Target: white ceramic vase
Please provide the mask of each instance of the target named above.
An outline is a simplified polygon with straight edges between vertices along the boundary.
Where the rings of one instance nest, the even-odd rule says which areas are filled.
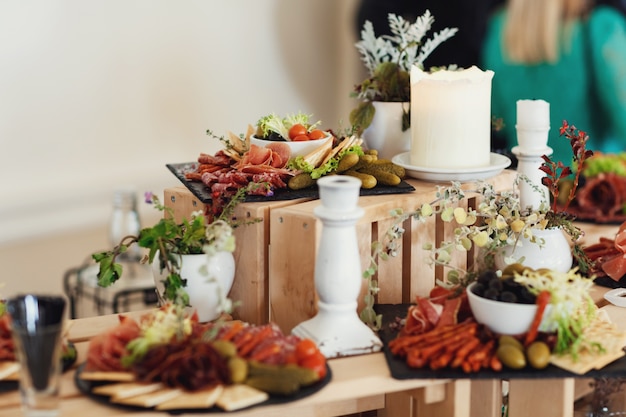
[[[235,272],[235,261],[232,252],[221,251],[210,257],[204,254],[182,255],[182,261],[180,274],[182,278],[188,280],[185,289],[189,296],[189,311],[196,311],[200,322],[206,322],[216,319],[220,313],[219,303],[222,298],[226,297],[232,288]],[[159,271],[158,252],[152,265],[156,287],[161,295],[164,291],[163,281],[167,276],[167,271]],[[203,270],[206,265],[206,274]]]
[[[505,257],[510,257],[517,260],[524,258],[520,263],[528,267],[535,269],[545,268],[561,272],[567,272],[571,267],[573,262],[573,258],[569,240],[560,228],[550,228],[548,229],[534,229],[533,234],[538,239],[543,239],[543,246],[532,242],[527,238],[521,237],[516,246],[509,246],[502,249],[495,257],[495,264],[498,269],[503,269],[508,265],[505,261]]]
[[[411,140],[411,130],[402,131],[402,123],[403,109],[409,110],[410,102],[381,102],[375,101],[373,104],[376,112],[370,125],[363,133],[363,138],[368,148],[377,150],[380,158],[390,159],[394,156],[410,150]]]

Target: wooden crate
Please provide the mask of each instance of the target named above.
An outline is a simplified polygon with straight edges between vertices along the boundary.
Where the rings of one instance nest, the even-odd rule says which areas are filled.
[[[270,213],[275,209],[307,201],[306,199],[283,201],[272,201],[257,203],[242,203],[235,209],[235,215],[239,218],[253,219],[258,218],[260,222],[239,227],[235,230],[236,248],[234,253],[236,264],[236,271],[233,286],[229,295],[232,300],[240,303],[233,315],[236,318],[255,324],[263,324],[269,322],[269,299],[268,288],[269,274],[268,261],[270,222]],[[164,190],[164,206],[172,208],[175,220],[180,221],[184,218],[188,218],[193,211],[204,210],[204,204],[199,200],[184,186],[168,188]]]
[[[287,333],[299,323],[314,316],[318,310],[314,279],[316,253],[321,234],[322,225],[312,211],[321,203],[317,200],[276,208],[270,213],[269,292],[270,320],[278,324]],[[400,253],[396,256],[380,263],[377,275],[380,289],[377,302],[382,303],[403,303],[412,302],[416,295],[427,295],[437,279],[443,279],[443,270],[426,264],[422,245],[427,242],[439,242],[451,237],[454,226],[432,216],[424,222],[408,221],[404,224],[405,232]],[[435,200],[436,184],[431,182],[408,180],[417,189],[412,193],[392,195],[359,197],[359,206],[364,209],[364,215],[356,225],[363,270],[369,265],[371,243],[381,238],[393,223],[392,209],[400,208],[408,212],[422,204]],[[516,173],[508,170],[488,181],[498,190],[511,189]],[[465,267],[473,260],[473,253],[467,255],[458,253],[453,261],[456,266]],[[476,197],[469,197],[464,204],[475,204]],[[463,185],[467,190],[475,184],[470,183]],[[366,288],[364,280],[362,290],[362,296]],[[359,310],[362,306],[361,296],[359,300]]]
[[[295,200],[240,204],[236,210],[237,217],[260,218],[262,222],[241,227],[236,230],[237,247],[235,252],[236,266],[235,282],[230,294],[231,299],[242,302],[234,314],[237,318],[257,324],[272,321],[278,324],[284,332],[288,332],[299,323],[314,316],[317,311],[317,300],[314,282],[314,273],[317,248],[321,232],[321,223],[312,212],[320,200],[301,199]],[[416,295],[426,295],[433,286],[436,278],[443,278],[443,271],[426,265],[424,259],[423,243],[439,241],[449,237],[453,229],[434,217],[422,222],[406,222],[404,226],[406,230],[400,255],[380,263],[377,276],[381,290],[377,298],[380,303],[405,303],[413,301]],[[363,269],[369,265],[371,243],[379,239],[389,228],[394,220],[390,213],[394,209],[412,210],[420,204],[434,200],[437,183],[414,180],[408,180],[417,189],[411,193],[391,195],[360,197],[359,204],[366,212],[356,225]],[[165,189],[165,205],[172,208],[177,220],[189,216],[191,212],[203,209],[203,205],[184,186]],[[489,181],[498,189],[512,188],[515,171],[505,171]],[[458,266],[466,267],[469,257],[458,255],[454,261]],[[469,204],[474,204],[472,198],[468,198]],[[466,184],[467,189],[474,184]]]

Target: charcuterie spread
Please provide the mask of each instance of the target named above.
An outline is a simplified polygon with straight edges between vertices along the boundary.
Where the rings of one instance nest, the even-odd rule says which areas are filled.
[[[589,280],[578,275],[573,271],[564,274],[551,271],[537,271],[515,264],[504,270],[500,276],[494,272],[481,274],[473,284],[451,288],[435,287],[428,297],[417,297],[416,302],[408,307],[405,314],[391,321],[385,330],[388,354],[403,361],[411,369],[426,369],[430,371],[453,370],[460,374],[474,374],[486,371],[491,375],[504,371],[531,369],[539,371],[551,365],[580,376],[594,369],[599,369],[624,356],[623,348],[626,344],[626,333],[617,329],[603,312],[598,309],[588,296]],[[472,299],[481,299],[480,303],[497,303],[502,315],[506,314],[506,305],[519,304],[533,308],[528,321],[521,332],[513,328],[517,323],[510,323],[510,332],[493,318],[485,318],[481,315],[483,307],[472,303]]]
[[[362,189],[372,190],[377,187],[396,188],[397,192],[407,192],[406,188],[401,187],[406,174],[404,168],[387,159],[378,158],[376,149],[365,149],[362,138],[352,134],[336,134],[331,130],[322,130],[317,127],[318,123],[308,123],[308,116],[300,113],[282,118],[273,114],[260,119],[256,128],[250,124],[245,134],[237,135],[229,131],[228,138],[213,136],[224,144],[224,148],[214,154],[200,153],[196,163],[186,165],[183,172],[173,172],[189,187],[187,182],[202,184],[210,198],[209,203],[213,212],[218,214],[239,189],[245,188],[247,195],[272,197],[279,191],[292,192],[314,189],[318,178],[337,174],[354,176],[362,181]]]
[[[113,404],[166,410],[208,408],[217,407],[222,410],[231,411],[265,402],[272,397],[287,399],[299,395],[304,390],[318,390],[330,377],[325,358],[311,340],[283,334],[274,324],[254,325],[235,320],[199,323],[195,314],[190,315],[174,304],[168,304],[152,312],[147,313],[137,320],[120,314],[118,324],[90,340],[86,362],[77,374],[77,385],[92,395],[104,396]]]

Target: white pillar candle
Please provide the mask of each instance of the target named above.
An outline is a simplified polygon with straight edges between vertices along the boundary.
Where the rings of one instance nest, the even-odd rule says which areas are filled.
[[[526,99],[516,101],[516,112],[517,122],[516,127],[526,129],[541,129],[539,130],[549,129],[550,125],[550,108],[549,103],[543,100],[531,100]]]
[[[450,170],[490,166],[491,109],[491,81],[494,75],[493,71],[483,71],[474,66],[467,69],[456,71],[445,70],[428,73],[415,66],[411,70],[411,129],[412,133],[410,157],[410,164],[417,167],[437,168]]]

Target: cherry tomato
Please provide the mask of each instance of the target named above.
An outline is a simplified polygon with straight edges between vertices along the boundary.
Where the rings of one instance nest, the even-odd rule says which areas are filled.
[[[301,366],[315,371],[319,377],[321,379],[325,377],[327,372],[326,365],[326,359],[322,353],[318,351],[314,354],[306,358],[300,365]]]
[[[308,141],[310,140],[308,135],[304,134],[303,135],[299,135],[291,139],[295,142],[300,141]]]
[[[290,139],[293,140],[298,136],[303,135],[307,135],[307,129],[304,125],[300,124],[294,124],[289,130],[288,134]]]
[[[318,348],[316,344],[310,339],[302,339],[297,343],[295,351],[296,356],[299,362],[303,361],[310,356],[314,355],[318,352]]]
[[[312,140],[322,139],[322,138],[326,137],[327,133],[319,129],[315,129],[308,133],[309,138]]]

